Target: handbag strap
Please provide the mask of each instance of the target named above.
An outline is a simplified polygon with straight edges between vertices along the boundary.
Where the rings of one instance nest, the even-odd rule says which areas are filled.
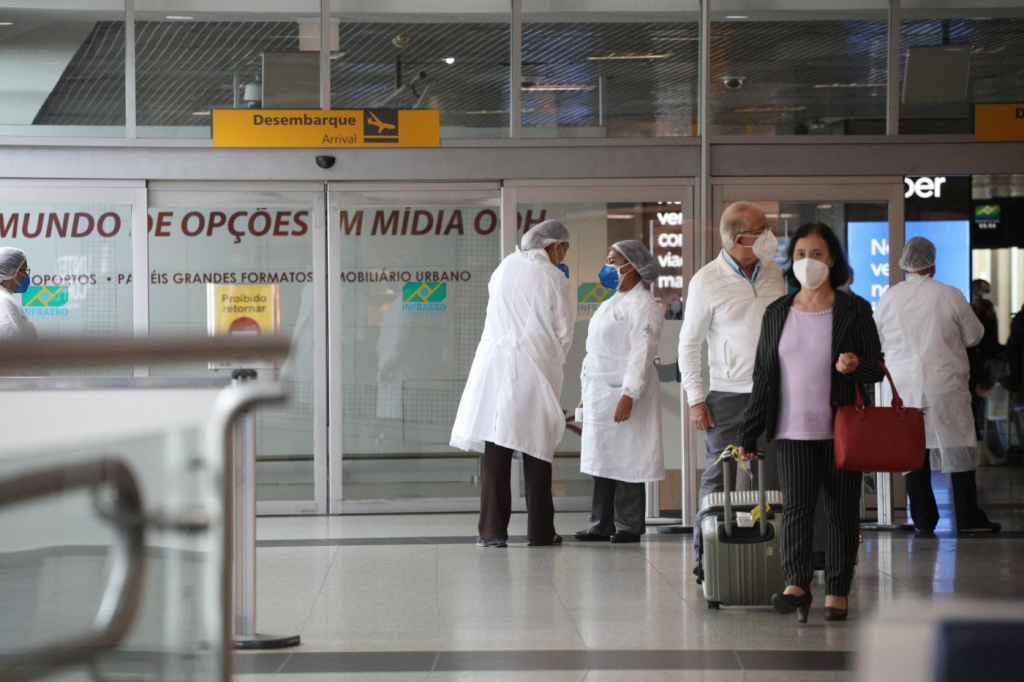
[[[885,374],[892,390],[893,398],[891,403],[892,407],[898,410],[902,410],[904,406],[893,381],[889,371],[882,361],[877,362]],[[855,390],[856,394],[855,405],[856,409],[861,409],[865,406],[860,384],[855,381]]]

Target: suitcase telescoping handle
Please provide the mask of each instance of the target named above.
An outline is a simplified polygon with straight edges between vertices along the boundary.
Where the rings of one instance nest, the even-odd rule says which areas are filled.
[[[735,459],[735,451],[731,447],[726,451],[729,456],[722,461],[723,469],[725,530],[727,536],[732,538],[733,522],[731,491],[731,469],[728,465],[728,459]],[[764,487],[763,462],[765,455],[759,450],[756,454],[757,464],[758,494],[759,528],[762,537],[766,537],[768,533],[767,526],[767,510],[766,495]]]

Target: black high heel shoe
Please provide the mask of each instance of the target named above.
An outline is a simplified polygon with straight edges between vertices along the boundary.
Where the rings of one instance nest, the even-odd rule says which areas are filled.
[[[839,609],[839,608],[826,606],[824,610],[824,619],[827,621],[846,621],[848,614],[848,608]]]
[[[799,623],[806,623],[813,597],[809,590],[802,595],[794,595],[782,593],[773,594],[772,601],[773,606],[778,613],[782,614],[797,613],[797,619]]]

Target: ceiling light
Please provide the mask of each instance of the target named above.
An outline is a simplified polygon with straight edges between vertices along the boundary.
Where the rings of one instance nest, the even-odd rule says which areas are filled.
[[[829,84],[817,84],[812,87],[819,89],[824,88],[867,88],[886,87],[886,83],[833,83]]]
[[[1,21],[0,22],[0,26],[9,26],[13,25],[13,22]]]
[[[194,17],[190,16],[173,15],[169,15],[164,18],[173,21],[190,21],[194,20]]]
[[[346,52],[333,52],[330,56],[330,60],[335,60],[339,59],[344,56],[345,56]]]
[[[735,20],[739,20],[748,19],[748,16],[744,15],[728,15],[727,14],[726,19]]]
[[[443,60],[446,64],[451,65],[455,63],[455,58],[453,57],[448,57]]]
[[[802,106],[760,106],[754,107],[738,108],[731,110],[736,113],[761,113],[784,112],[789,112],[804,111],[808,107]]]
[[[210,115],[211,112],[208,110],[204,111],[196,111],[192,112],[193,117],[194,116],[206,116]]]
[[[612,60],[628,60],[651,59],[658,59],[665,58],[667,54],[641,54],[619,55],[614,55],[591,57],[586,58],[591,61]]]
[[[594,85],[532,85],[528,86],[523,86],[521,90],[528,91],[563,91],[578,92],[593,89]]]
[[[631,214],[608,214],[606,219],[613,220],[629,220],[634,219],[635,216]]]

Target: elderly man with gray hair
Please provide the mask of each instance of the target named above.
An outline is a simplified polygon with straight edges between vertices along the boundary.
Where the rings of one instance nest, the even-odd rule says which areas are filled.
[[[720,226],[723,249],[717,258],[696,273],[689,284],[678,352],[680,370],[692,421],[696,428],[705,431],[706,461],[697,504],[710,493],[724,491],[722,463],[716,463],[725,448],[738,442],[740,429],[752,388],[754,367],[763,314],[768,305],[787,292],[781,267],[772,259],[778,245],[762,210],[752,203],[738,202],[728,207],[722,215]],[[702,378],[702,345],[707,342],[711,385],[706,393]],[[765,468],[766,488],[777,488],[777,479],[772,469]],[[694,546],[699,556],[701,544],[700,532],[694,532]],[[737,481],[733,468],[731,481]]]

